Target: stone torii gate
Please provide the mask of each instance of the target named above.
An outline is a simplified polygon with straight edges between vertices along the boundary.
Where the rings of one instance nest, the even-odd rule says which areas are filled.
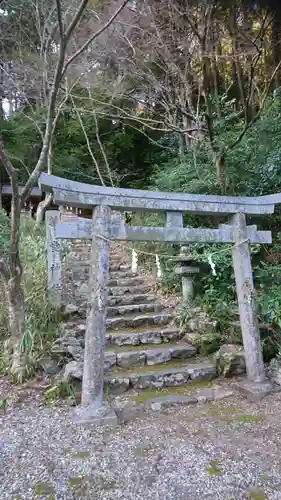
[[[43,191],[53,193],[54,204],[66,205],[78,208],[93,208],[92,221],[84,218],[68,224],[53,223],[52,230],[53,242],[57,238],[92,239],[92,252],[90,268],[89,291],[85,343],[84,365],[82,391],[82,408],[80,408],[79,422],[113,423],[115,416],[103,401],[104,357],[104,342],[106,330],[107,286],[109,271],[109,251],[110,241],[155,241],[181,243],[203,242],[212,243],[233,243],[233,264],[235,276],[241,326],[245,355],[247,378],[240,387],[243,391],[252,395],[264,395],[272,391],[272,386],[266,378],[262,354],[250,255],[249,243],[271,243],[271,231],[258,231],[257,226],[246,226],[246,215],[268,215],[273,213],[276,204],[281,203],[281,194],[276,194],[258,197],[236,197],[157,192],[96,186],[68,180],[43,173],[40,178],[40,186]],[[138,210],[165,213],[166,223],[164,227],[134,227],[125,225],[121,212]],[[218,229],[183,227],[183,216],[185,212],[207,215],[231,215],[230,224],[222,224]]]

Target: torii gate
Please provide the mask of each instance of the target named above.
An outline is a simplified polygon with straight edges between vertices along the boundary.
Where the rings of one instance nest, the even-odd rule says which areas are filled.
[[[271,231],[259,231],[256,226],[246,226],[246,215],[267,215],[273,213],[276,204],[281,203],[281,193],[258,197],[237,197],[158,192],[96,186],[65,179],[43,173],[40,177],[40,186],[43,191],[53,193],[54,204],[71,206],[78,208],[93,208],[92,220],[80,219],[75,223],[54,225],[53,232],[54,238],[83,238],[92,239],[92,252],[90,268],[89,291],[85,343],[84,365],[82,389],[82,407],[79,420],[95,423],[111,423],[114,419],[114,413],[103,403],[104,357],[104,342],[106,331],[107,285],[109,273],[109,249],[110,241],[155,241],[181,243],[203,242],[212,243],[233,243],[232,251],[241,326],[245,355],[247,378],[241,386],[242,390],[254,396],[267,394],[273,390],[272,386],[266,378],[261,347],[258,320],[255,304],[255,298],[249,243],[272,243]],[[126,226],[121,211],[137,211],[164,212],[166,217],[166,227],[136,227]],[[183,227],[183,216],[185,212],[203,215],[231,215],[230,225],[222,225],[217,229]]]

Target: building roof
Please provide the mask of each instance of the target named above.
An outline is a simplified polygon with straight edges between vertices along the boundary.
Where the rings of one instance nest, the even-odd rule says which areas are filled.
[[[11,196],[12,192],[11,186],[9,185],[2,185],[2,187],[1,192],[3,196]],[[41,198],[42,196],[42,192],[40,188],[38,187],[33,187],[29,196]],[[19,189],[20,194],[23,190],[24,186],[20,186]]]

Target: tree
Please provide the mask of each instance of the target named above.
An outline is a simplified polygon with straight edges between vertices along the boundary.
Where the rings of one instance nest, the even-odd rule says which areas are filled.
[[[40,174],[45,167],[47,158],[51,151],[51,145],[60,106],[58,99],[62,84],[67,78],[67,73],[73,63],[114,21],[127,4],[129,0],[122,2],[107,21],[103,24],[93,33],[87,39],[74,53],[71,49],[71,42],[74,38],[79,26],[89,13],[90,4],[89,0],[82,0],[78,5],[75,0],[70,6],[66,1],[65,5],[61,0],[55,0],[55,2],[48,2],[48,20],[51,16],[51,30],[45,33],[45,22],[43,28],[43,45],[48,45],[52,47],[52,60],[50,65],[54,68],[52,76],[52,82],[46,93],[46,119],[44,123],[42,134],[42,143],[36,164],[29,176],[21,193],[19,191],[18,173],[9,158],[4,148],[3,141],[0,145],[0,159],[9,177],[12,190],[11,217],[11,229],[8,262],[2,257],[0,261],[0,272],[4,283],[9,310],[9,323],[11,336],[12,358],[11,373],[19,379],[24,377],[26,366],[26,356],[22,349],[22,340],[25,328],[24,319],[24,298],[21,283],[22,271],[19,252],[19,241],[21,208],[32,187],[37,183]],[[41,1],[37,0],[35,5],[41,14]],[[50,74],[47,79],[49,83]]]

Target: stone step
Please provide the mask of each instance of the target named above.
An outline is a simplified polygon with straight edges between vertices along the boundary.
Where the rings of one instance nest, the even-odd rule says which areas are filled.
[[[105,379],[105,384],[112,393],[123,393],[130,389],[140,390],[147,389],[158,389],[192,383],[204,380],[208,381],[213,379],[217,376],[216,365],[210,361],[189,363],[178,360],[157,365],[153,367],[143,366],[145,367],[137,367],[129,371],[124,371],[119,368],[107,372]],[[83,372],[83,361],[71,361],[65,366],[62,378],[65,380],[82,380]],[[105,360],[105,369],[108,369],[113,364],[116,357],[115,353],[106,353]]]
[[[168,313],[149,313],[147,314],[139,315],[135,315],[119,316],[111,318],[107,318],[106,322],[107,326],[107,329],[115,330],[131,328],[137,328],[145,326],[167,325],[172,319],[172,315]]]
[[[146,327],[135,330],[117,331],[112,331],[108,330],[106,336],[106,345],[111,346],[111,345],[122,346],[138,346],[143,345],[152,344],[156,345],[165,344],[178,341],[182,339],[184,335],[179,329],[175,328],[163,328],[155,326],[149,327],[151,328]]]
[[[125,295],[117,296],[112,296],[108,297],[108,302],[109,306],[114,306],[119,305],[121,306],[137,304],[143,304],[153,302],[156,300],[154,295],[140,294],[132,295],[134,294],[123,294]]]
[[[107,330],[105,341],[105,345],[109,348],[113,346],[129,346],[154,345],[167,344],[171,342],[176,342],[182,339],[185,335],[179,329],[166,327],[162,328],[153,326],[151,327],[138,328],[137,330],[132,329],[117,331],[111,330]],[[71,342],[77,341],[84,348],[84,341],[86,322],[79,321],[67,322],[67,327],[62,341],[67,345],[67,338],[71,339]]]
[[[110,280],[116,280],[130,278],[140,278],[140,275],[139,277],[138,273],[134,273],[131,269],[126,270],[120,269],[116,271],[112,271],[110,268]]]
[[[208,361],[199,363],[191,363],[181,362],[177,361],[155,366],[153,370],[146,367],[136,369],[132,371],[125,372],[121,372],[117,370],[108,373],[105,378],[105,382],[109,388],[113,393],[121,393],[131,389],[139,390],[143,389],[168,387],[186,384],[197,381],[214,379],[217,375],[216,367],[215,364]]]
[[[130,271],[131,270],[131,266],[129,264],[111,263],[110,266],[110,272],[126,271]]]
[[[186,359],[196,355],[196,349],[192,346],[183,342],[183,343],[164,345],[156,347],[153,345],[148,345],[145,349],[143,345],[130,350],[119,349],[110,349],[106,354],[115,356],[116,360],[115,365],[122,368],[130,368],[134,366],[143,366],[147,365],[149,366],[166,363],[175,359]]]
[[[125,368],[151,366],[170,362],[171,361],[187,359],[196,355],[196,349],[185,342],[159,346],[152,345],[139,346],[129,349],[129,347],[124,348],[116,346],[110,346],[111,348],[105,351],[105,370],[107,371],[118,368]],[[64,345],[61,352],[71,355],[75,361],[82,362],[84,358],[84,349],[79,341],[73,342],[73,341],[68,345]]]
[[[142,285],[127,286],[129,285],[121,286],[115,286],[111,288],[109,288],[108,292],[109,296],[120,297],[118,296],[123,296],[126,294],[135,295],[140,294],[147,293],[151,292],[151,287],[147,284],[140,284]]]
[[[144,283],[144,279],[140,277],[133,277],[131,278],[123,278],[113,279],[109,279],[108,283],[108,287],[112,288],[113,287],[129,287],[143,285]]]
[[[152,303],[145,303],[143,304],[137,304],[121,305],[109,306],[107,310],[107,317],[110,318],[122,315],[141,313],[145,313],[156,312],[164,308],[156,304]]]

